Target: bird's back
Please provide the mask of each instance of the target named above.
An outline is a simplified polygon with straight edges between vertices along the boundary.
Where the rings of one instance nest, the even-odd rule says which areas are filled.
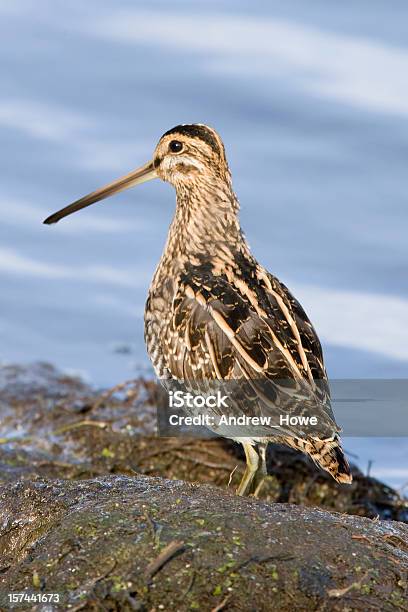
[[[337,431],[330,405],[330,394],[320,341],[313,326],[299,303],[282,283],[258,264],[250,254],[236,251],[228,260],[234,264],[225,265],[225,257],[201,257],[193,264],[186,261],[176,275],[166,282],[162,279],[151,287],[146,307],[146,340],[149,353],[158,376],[162,379],[176,379],[190,385],[211,380],[241,382],[240,400],[235,402],[236,410],[252,414],[259,413],[259,403],[265,406],[264,398],[269,395],[278,414],[290,410],[295,413],[319,414],[321,425],[317,436],[305,436],[297,427],[282,428],[280,441],[304,452],[341,482],[349,481],[349,469],[338,441]],[[257,391],[257,400],[249,406],[241,390],[249,386]],[[276,439],[276,430],[271,430],[263,438]]]

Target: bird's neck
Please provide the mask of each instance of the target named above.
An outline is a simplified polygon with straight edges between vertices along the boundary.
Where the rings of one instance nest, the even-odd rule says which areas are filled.
[[[249,255],[249,249],[240,226],[239,217],[239,202],[234,192],[230,181],[213,180],[204,178],[191,185],[176,185],[177,202],[176,211],[169,229],[166,245],[154,277],[154,283],[158,283],[172,276],[176,276],[190,264],[197,265],[214,262],[221,266],[226,265],[233,259],[231,254],[239,252]]]
[[[191,184],[181,184],[176,186],[177,200],[176,212],[170,227],[165,251],[163,256],[174,261],[189,260],[196,258],[209,259],[219,254],[220,250],[239,250],[247,247],[239,222],[239,203],[229,179],[226,181],[210,177],[204,177]]]

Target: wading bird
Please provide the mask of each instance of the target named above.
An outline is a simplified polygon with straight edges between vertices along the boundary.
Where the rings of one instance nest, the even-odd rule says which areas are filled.
[[[51,225],[66,216],[116,193],[154,178],[159,178],[175,186],[177,198],[176,211],[168,233],[167,243],[151,284],[145,310],[145,338],[148,352],[158,378],[162,380],[205,379],[231,380],[241,378],[259,383],[269,382],[276,387],[283,381],[292,381],[325,409],[330,407],[330,395],[320,342],[313,327],[301,306],[285,286],[256,261],[249,248],[239,222],[239,202],[233,190],[230,173],[222,141],[215,129],[199,124],[178,126],[166,132],[158,142],[152,160],[142,167],[91,193],[47,218],[44,222]],[[279,441],[302,451],[340,483],[350,483],[352,479],[338,436],[336,424],[325,436],[302,435],[287,430]],[[244,447],[247,467],[237,491],[239,495],[249,494],[258,467],[265,473],[265,452],[268,442],[276,438],[272,429],[270,436],[238,438]]]

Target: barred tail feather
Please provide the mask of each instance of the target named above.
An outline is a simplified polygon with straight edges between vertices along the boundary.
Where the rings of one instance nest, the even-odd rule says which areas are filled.
[[[336,435],[332,438],[322,440],[318,439],[310,439],[305,440],[297,438],[289,438],[285,440],[288,445],[301,451],[309,455],[316,464],[329,473],[338,483],[351,484],[352,478],[349,465],[338,437]]]

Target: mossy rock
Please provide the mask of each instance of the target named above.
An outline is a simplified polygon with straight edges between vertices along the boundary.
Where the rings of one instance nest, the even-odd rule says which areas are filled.
[[[54,480],[24,481],[2,487],[0,491],[0,579],[1,605],[6,608],[5,593],[60,593],[63,610],[213,610],[222,604],[226,610],[384,610],[407,609],[408,527],[402,523],[377,521],[288,504],[270,504],[251,498],[243,499],[215,487],[149,477],[108,476],[103,478],[82,481]],[[42,609],[27,603],[31,609]]]

